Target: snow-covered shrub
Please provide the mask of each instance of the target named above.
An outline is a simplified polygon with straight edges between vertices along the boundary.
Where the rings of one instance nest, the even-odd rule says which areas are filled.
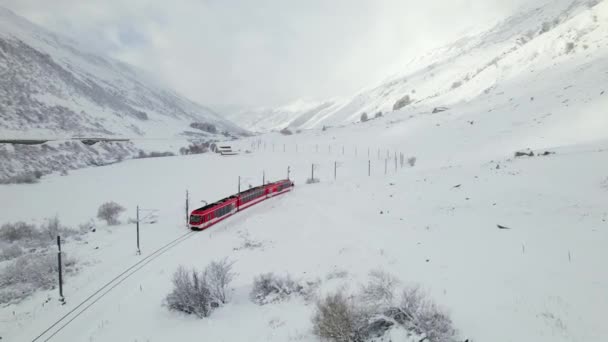
[[[416,157],[409,157],[407,161],[410,167],[414,167],[416,163],[417,159]]]
[[[17,222],[13,223],[9,223],[3,224],[0,228],[0,241],[11,242],[27,240],[33,240],[38,237],[39,233],[34,225],[23,222]]]
[[[44,254],[33,254],[20,256],[3,269],[0,273],[0,304],[12,303],[16,303],[39,290],[48,290],[54,288],[57,283],[57,276],[58,272],[57,257],[55,253],[48,253]],[[75,260],[69,258],[64,254],[62,258],[62,267],[64,274],[68,274],[74,271],[75,267]]]
[[[390,310],[386,314],[390,316],[397,322],[409,330],[426,337],[429,341],[436,342],[453,342],[457,340],[456,335],[456,331],[448,314],[437,306],[419,287],[407,287],[402,293],[401,300],[398,306]]]
[[[361,114],[360,120],[361,122],[365,122],[369,120],[368,117],[367,113],[365,112]]]
[[[331,272],[326,275],[326,280],[341,279],[343,279],[347,277],[348,275],[348,271],[339,269]]]
[[[236,275],[232,270],[233,262],[225,258],[221,260],[211,262],[207,267],[204,273],[205,277],[210,289],[212,298],[215,302],[224,304],[228,302],[229,298],[229,286]]]
[[[180,148],[180,154],[182,155],[199,154],[206,153],[211,149],[212,151],[216,151],[218,147],[214,144],[210,144],[209,142],[200,143],[196,143],[196,142],[191,144],[187,147],[184,147]]]
[[[395,328],[404,329],[418,341],[439,342],[457,342],[457,335],[449,315],[441,309],[418,287],[406,287],[400,296],[396,295],[396,287],[399,281],[390,274],[380,271],[371,271],[367,285],[363,286],[359,294],[355,296],[348,297],[342,292],[328,296],[317,302],[317,309],[313,317],[313,330],[317,336],[332,341],[366,341],[370,339],[386,337],[389,330]]]
[[[169,151],[165,152],[151,151],[153,152],[147,153],[142,150],[140,150],[136,159],[156,158],[163,157],[168,157],[175,156],[175,153]]]
[[[412,103],[412,101],[409,95],[406,95],[400,99],[398,101],[397,100],[393,106],[393,110],[395,111],[400,109]]]
[[[216,126],[212,124],[208,123],[195,122],[190,124],[190,127],[201,130],[202,131],[213,134],[217,134],[218,131]]]
[[[106,202],[99,207],[97,217],[98,218],[107,222],[108,225],[116,225],[120,224],[119,218],[120,214],[126,210],[126,209],[117,203],[113,202]]]
[[[33,184],[38,183],[39,179],[41,178],[43,174],[39,171],[34,171],[36,172],[28,172],[19,174],[5,179],[0,182],[0,184]]]
[[[14,259],[22,255],[23,251],[21,247],[16,243],[10,243],[0,242],[0,261],[2,261]]]
[[[273,273],[266,273],[255,277],[252,290],[250,293],[250,299],[257,304],[262,305],[283,300],[293,294],[304,294],[304,287],[293,280],[289,275],[281,276],[274,275]]]
[[[565,53],[568,54],[572,52],[574,50],[575,46],[574,42],[567,42],[565,46]]]
[[[173,291],[167,296],[165,301],[168,309],[178,311],[188,314],[193,314],[200,318],[208,317],[213,309],[212,304],[212,297],[210,287],[205,278],[204,272],[193,270],[189,271],[184,267],[180,265],[173,275]]]
[[[375,118],[381,118],[383,115],[384,114],[380,111],[376,113],[374,117]]]
[[[165,302],[169,309],[195,315],[201,318],[208,317],[211,313],[213,309],[228,302],[229,298],[229,286],[236,274],[231,270],[234,263],[225,258],[219,261],[213,261],[202,272],[194,269],[189,271],[183,266],[179,266],[174,274],[172,279],[174,287],[172,292],[166,297]]]
[[[313,329],[313,333],[324,340],[339,342],[343,342],[364,341],[364,336],[363,331],[365,327],[365,315],[354,305],[353,301],[340,292],[329,295],[317,302],[315,314],[312,319]]]
[[[283,128],[280,132],[281,134],[286,135],[291,135],[294,133],[286,127],[287,128]]]
[[[306,184],[313,184],[321,182],[319,178],[309,178],[306,180]]]
[[[366,304],[377,306],[390,306],[394,299],[395,288],[399,283],[398,279],[390,274],[380,270],[374,270],[369,273],[369,282],[361,288],[361,297]]]

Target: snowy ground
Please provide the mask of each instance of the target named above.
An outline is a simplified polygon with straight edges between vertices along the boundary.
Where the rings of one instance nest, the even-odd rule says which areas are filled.
[[[265,202],[187,240],[156,259],[104,297],[52,339],[58,341],[164,341],[200,337],[214,341],[314,341],[310,320],[314,306],[297,297],[282,303],[257,306],[247,298],[255,276],[265,272],[288,273],[298,280],[321,281],[320,294],[344,287],[355,292],[371,270],[381,269],[392,273],[406,284],[421,284],[439,304],[449,309],[462,338],[484,341],[606,341],[608,331],[602,317],[608,306],[608,275],[604,270],[608,240],[608,145],[599,128],[591,127],[581,135],[566,128],[587,124],[592,113],[569,116],[566,110],[542,119],[497,103],[497,111],[488,115],[482,100],[434,116],[401,112],[369,123],[285,137],[271,134],[236,143],[241,150],[251,149],[253,139],[262,139],[261,150],[232,157],[205,155],[136,160],[104,167],[78,170],[65,177],[48,176],[38,185],[2,186],[0,214],[4,221],[37,220],[56,215],[72,227],[93,217],[103,201],[114,200],[129,208],[128,216],[133,217],[135,206],[158,210],[159,222],[142,227],[142,256],[135,255],[135,227],[130,225],[107,228],[102,225],[84,241],[67,243],[63,250],[80,261],[80,272],[66,280],[67,306],[58,306],[57,291],[42,292],[18,305],[0,308],[0,330],[4,341],[29,341],[111,278],[157,248],[186,232],[183,220],[185,189],[190,191],[193,203],[214,200],[237,191],[237,176],[242,176],[242,188],[261,183],[262,170],[270,181],[285,177],[289,165],[297,185],[294,192]],[[170,312],[160,304],[171,289],[171,274],[180,264],[204,269],[209,261],[227,256],[236,262],[233,300],[203,321]],[[394,159],[389,161],[386,176],[384,171],[386,151],[393,157],[395,152],[418,156],[417,166],[395,169]],[[514,158],[512,153],[527,146],[538,152],[556,152],[548,156]],[[312,163],[318,165],[315,176],[322,182],[306,186]],[[247,241],[262,243],[258,248],[243,248]],[[338,179],[333,181],[334,161],[338,161]],[[369,147],[372,176],[367,175]],[[327,280],[342,270],[348,274]],[[498,224],[512,228],[508,230],[497,229]]]

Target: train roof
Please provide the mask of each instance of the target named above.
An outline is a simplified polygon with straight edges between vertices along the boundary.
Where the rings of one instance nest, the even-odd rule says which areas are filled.
[[[227,197],[218,201],[211,203],[205,206],[194,210],[195,211],[204,211],[213,207],[219,205],[237,197],[237,195],[234,195]]]

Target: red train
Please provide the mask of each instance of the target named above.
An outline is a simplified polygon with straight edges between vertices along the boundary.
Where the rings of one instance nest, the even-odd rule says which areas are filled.
[[[228,197],[192,211],[189,220],[189,225],[192,230],[201,230],[209,227],[223,220],[239,211],[254,205],[266,199],[289,191],[294,187],[294,183],[290,180],[282,180],[276,182],[258,186]]]

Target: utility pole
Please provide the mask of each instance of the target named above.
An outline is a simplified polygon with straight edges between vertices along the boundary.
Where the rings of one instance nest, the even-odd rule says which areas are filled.
[[[395,171],[396,173],[398,169],[397,156],[397,152],[395,152],[394,159],[395,167]]]
[[[263,180],[262,185],[265,185],[265,171],[263,171]]]
[[[137,255],[141,255],[140,244],[140,221],[139,214],[140,210],[138,205],[136,208],[137,211],[136,216],[136,233],[137,249],[136,253]]]
[[[311,182],[314,182],[314,162],[311,166]]]
[[[186,225],[188,228],[189,222],[189,192],[190,191],[186,190],[186,203],[185,201],[186,207]]]
[[[368,160],[368,176],[371,176],[371,160]]]
[[[334,180],[338,179],[337,178],[337,161],[335,161],[334,164]]]
[[[240,190],[241,182],[241,178],[242,177],[238,176],[238,193],[242,192]]]
[[[385,176],[387,173],[387,167],[388,159],[385,159]]]
[[[57,236],[58,254],[58,271],[59,291],[59,300],[62,305],[63,305],[67,302],[65,302],[65,298],[63,294],[63,290],[62,269],[62,260],[61,253],[62,255],[61,246],[61,240],[59,235]]]
[[[290,180],[290,166],[288,166],[287,169],[287,179]]]

